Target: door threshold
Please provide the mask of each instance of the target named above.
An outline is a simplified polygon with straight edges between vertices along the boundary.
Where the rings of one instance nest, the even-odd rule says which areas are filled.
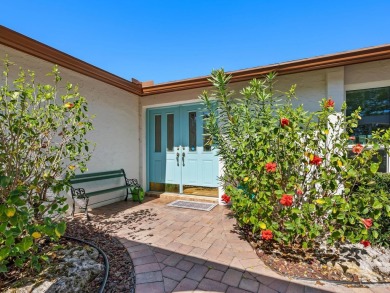
[[[197,195],[190,195],[182,194],[167,192],[148,191],[144,194],[147,196],[164,199],[164,200],[168,200],[172,201],[177,200],[184,200],[193,201],[204,202],[219,203],[219,201],[217,197],[213,197]]]

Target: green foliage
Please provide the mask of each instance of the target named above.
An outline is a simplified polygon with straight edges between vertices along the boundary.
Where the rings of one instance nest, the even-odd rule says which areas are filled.
[[[379,167],[375,160],[379,160],[380,135],[376,135],[376,141],[371,143],[371,147],[355,146],[351,157],[347,151],[350,134],[360,118],[358,110],[352,113],[350,117],[335,112],[332,99],[322,99],[318,112],[307,112],[302,105],[294,106],[295,86],[282,95],[274,90],[275,74],[270,74],[262,80],[254,79],[237,95],[227,87],[231,76],[226,76],[223,70],[212,71],[211,80],[215,89],[210,93],[204,92],[200,97],[210,113],[207,119],[207,128],[212,138],[211,144],[218,145],[219,154],[224,163],[224,172],[222,178],[227,194],[232,197],[232,209],[240,225],[251,227],[255,234],[270,229],[274,240],[287,245],[313,246],[325,240],[330,244],[347,240],[354,243],[374,237],[379,233],[381,227],[378,221],[384,209],[389,215],[389,199],[386,193],[367,193],[365,187],[375,184],[372,179]],[[374,224],[367,229],[363,223],[363,219],[372,219]]]
[[[384,205],[380,211],[380,215],[376,221],[378,224],[378,228],[377,233],[372,233],[370,239],[372,243],[380,246],[390,248],[390,214],[389,216],[390,208],[388,205]],[[364,193],[377,194],[385,194],[389,199],[390,195],[390,173],[378,173],[373,177],[375,184],[368,185],[361,188],[360,192]]]
[[[65,197],[59,193],[68,188],[70,178],[76,169],[85,170],[87,162],[91,155],[89,148],[90,143],[86,138],[87,132],[92,129],[91,119],[87,114],[87,101],[79,94],[77,86],[68,83],[64,86],[60,83],[61,79],[58,68],[54,67],[50,74],[54,79],[54,84],[36,84],[34,72],[19,70],[18,78],[10,82],[9,76],[12,63],[5,59],[3,77],[0,89],[0,237],[0,271],[5,272],[10,265],[24,266],[27,262],[33,268],[39,269],[40,261],[46,259],[38,253],[38,243],[47,238],[56,240],[65,233],[66,224],[61,220],[63,213],[69,208],[65,203]]]

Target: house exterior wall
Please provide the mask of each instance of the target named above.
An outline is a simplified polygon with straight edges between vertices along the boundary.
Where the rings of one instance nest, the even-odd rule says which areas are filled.
[[[68,82],[79,85],[79,91],[82,96],[86,97],[89,105],[89,114],[97,115],[93,122],[94,129],[88,135],[88,139],[96,143],[96,147],[90,160],[87,165],[89,172],[110,171],[108,170],[124,169],[128,178],[138,178],[139,173],[138,168],[140,164],[139,155],[139,112],[138,108],[139,104],[139,97],[135,95],[102,82],[67,69],[59,67],[64,85]],[[52,70],[53,64],[2,45],[0,45],[0,55],[2,60],[7,53],[9,60],[17,64],[12,69],[11,81],[16,76],[19,67],[35,71],[36,75],[36,81],[40,83],[48,83],[52,84],[52,78],[45,75]],[[96,202],[123,195],[124,191],[93,197],[90,201],[91,206],[95,207],[106,204],[111,202],[111,200],[97,205]],[[95,184],[87,185],[92,190],[98,186],[99,182]],[[112,181],[110,183],[114,184],[116,182]],[[112,201],[118,201],[120,198]]]
[[[64,68],[60,68],[63,80],[78,84],[82,95],[86,96],[89,102],[89,114],[97,114],[94,123],[95,130],[90,133],[88,138],[97,144],[91,160],[88,164],[89,171],[94,172],[124,168],[129,178],[139,178],[145,189],[147,181],[146,172],[147,167],[146,138],[146,110],[150,108],[200,102],[199,97],[203,90],[210,90],[211,87],[176,91],[168,93],[150,95],[141,97],[105,83]],[[305,109],[309,111],[316,111],[319,107],[319,101],[323,98],[331,97],[335,102],[336,109],[340,110],[342,104],[345,100],[345,93],[349,90],[390,86],[390,59],[370,62],[278,76],[275,88],[281,91],[287,91],[293,83],[297,85],[296,92],[298,99],[294,104],[303,104]],[[11,61],[17,64],[14,71],[16,75],[18,66],[35,71],[39,82],[50,82],[50,77],[45,76],[51,69],[53,65],[48,62],[5,46],[0,45],[0,55],[3,59],[7,53]],[[237,94],[249,82],[238,82],[229,85]],[[92,206],[95,201],[100,201],[116,195],[109,194],[92,200]]]
[[[390,80],[390,59],[386,60],[364,63],[345,66],[345,84],[349,85],[352,84],[364,83],[373,82],[377,82],[383,80]]]
[[[313,72],[281,76],[277,78],[276,90],[287,91],[292,84],[297,84],[296,94],[300,99],[294,103],[303,104],[307,110],[313,111],[318,109],[320,100],[327,96],[327,73],[344,73],[343,68],[339,68],[335,70],[321,70]],[[189,103],[195,103],[200,102],[199,95],[205,90],[210,90],[213,88],[210,87],[206,88],[200,88],[160,94],[140,97],[140,110],[141,114],[140,119],[140,155],[141,159],[140,176],[143,185],[147,190],[147,181],[146,126],[147,121],[146,113],[147,109],[152,108]],[[231,89],[235,91],[237,95],[242,88],[247,86],[248,82],[237,82],[230,85]],[[342,104],[344,97],[343,92],[338,99],[340,100],[337,104]],[[334,87],[333,93],[338,93],[337,89],[338,83]],[[222,195],[224,191],[220,188],[219,194]],[[222,166],[220,162],[220,171]]]
[[[383,86],[390,86],[390,60],[383,60],[358,64],[300,73],[278,76],[275,89],[282,91],[287,91],[292,84],[296,84],[296,94],[299,99],[293,103],[298,104],[303,104],[305,109],[311,111],[315,111],[319,109],[321,99],[331,97],[335,102],[335,106],[336,110],[341,110],[342,105],[345,100],[345,91],[352,89],[358,89]],[[144,187],[146,187],[146,110],[150,108],[178,104],[199,102],[198,96],[205,90],[210,90],[210,87],[152,95],[140,98],[140,132],[141,136],[140,141],[141,160],[140,173]],[[249,83],[245,82],[238,82],[230,85],[231,89],[235,90],[236,93]]]

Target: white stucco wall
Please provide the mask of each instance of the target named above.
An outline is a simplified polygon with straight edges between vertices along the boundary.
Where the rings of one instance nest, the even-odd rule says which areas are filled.
[[[390,80],[390,59],[387,60],[377,61],[351,65],[345,67],[345,84],[353,84],[371,82],[376,82],[380,80]]]
[[[336,110],[340,110],[342,105],[345,100],[345,93],[347,90],[385,86],[390,86],[390,60],[383,60],[333,68],[280,76],[277,78],[276,89],[282,91],[287,91],[292,84],[297,84],[296,93],[298,99],[295,103],[304,105],[305,109],[312,111],[318,110],[320,106],[319,101],[323,98],[327,98],[331,97],[335,102],[335,106]],[[146,119],[145,112],[149,108],[172,105],[184,103],[190,103],[199,102],[198,96],[206,89],[212,88],[200,88],[194,89],[141,97],[140,102],[141,115],[140,116],[140,132],[141,136],[140,141],[141,160],[140,175],[144,184],[146,183],[146,146],[145,142],[146,136]],[[232,83],[230,87],[238,93],[240,89],[247,85],[247,82]]]
[[[390,59],[386,60],[350,65],[345,67],[345,84],[346,90],[352,90],[370,88],[390,86]]]
[[[135,178],[139,179],[139,173],[138,166],[140,165],[139,154],[139,97],[135,95],[105,83],[64,68],[60,68],[63,84],[64,86],[67,81],[79,85],[79,92],[88,99],[89,107],[89,114],[93,114],[97,116],[93,121],[94,130],[89,133],[88,139],[96,143],[96,147],[92,157],[88,164],[88,171],[92,172],[107,171],[119,169],[124,169],[128,178]],[[45,75],[52,70],[53,64],[29,55],[20,52],[4,46],[0,44],[0,56],[2,60],[8,53],[8,58],[17,65],[12,68],[13,75],[17,73],[19,65],[24,68],[34,70],[36,74],[36,81],[42,83],[51,83],[52,78]],[[123,195],[125,191],[120,191],[91,198],[90,203],[92,207],[95,207],[109,203],[112,201],[97,204],[93,204],[99,201],[117,197]],[[100,182],[108,185],[115,184],[115,181]],[[87,185],[91,190],[97,184]]]
[[[336,105],[340,107],[344,98],[343,87],[340,91],[339,86],[340,82],[331,82],[332,86],[328,90],[327,83],[328,79],[333,79],[345,73],[343,67],[330,70],[320,70],[311,72],[288,75],[277,77],[276,90],[287,91],[292,84],[297,84],[296,93],[299,100],[294,103],[303,104],[307,110],[314,111],[319,109],[319,101],[323,98],[327,97],[328,91],[333,94],[332,98],[336,100]],[[146,110],[151,108],[188,103],[193,103],[200,102],[199,97],[203,90],[210,90],[212,87],[208,87],[160,94],[147,96],[140,98],[140,107],[141,111],[140,122],[140,132],[141,136],[140,141],[141,162],[140,175],[145,188],[147,188],[146,183],[147,179],[146,164]],[[230,84],[231,89],[235,91],[236,95],[239,95],[239,91],[244,87],[248,85],[248,82],[239,82]],[[220,196],[224,193],[220,188]]]

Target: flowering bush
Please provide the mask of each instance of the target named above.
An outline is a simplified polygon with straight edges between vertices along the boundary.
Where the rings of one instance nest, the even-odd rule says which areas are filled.
[[[230,196],[226,195],[228,194],[223,194],[221,198],[223,202],[227,204],[230,203],[231,199]]]
[[[262,239],[267,240],[271,240],[273,237],[272,231],[270,230],[263,230],[261,233]]]
[[[271,163],[267,163],[265,166],[267,172],[270,173],[275,172],[276,170],[277,164],[272,162]]]
[[[355,154],[360,154],[363,150],[364,147],[360,144],[357,144],[352,147],[352,152]]]
[[[281,200],[280,198],[280,203],[285,206],[291,206],[293,202],[293,197],[292,195],[284,194],[283,193]]]
[[[6,59],[0,90],[0,243],[0,273],[5,272],[13,265],[20,266],[26,265],[39,270],[41,261],[48,261],[47,257],[39,254],[38,244],[50,239],[56,240],[64,234],[66,225],[61,217],[68,207],[65,203],[65,198],[59,193],[67,188],[69,180],[76,169],[85,170],[87,160],[91,157],[90,143],[86,138],[87,132],[92,129],[91,120],[87,113],[87,101],[79,94],[77,86],[70,84],[60,86],[64,88],[59,91],[61,77],[56,66],[51,73],[54,80],[54,85],[36,83],[34,72],[30,71],[26,72],[20,69],[18,78],[10,83],[9,76],[11,63]]]
[[[213,143],[218,146],[220,158],[224,161],[224,172],[221,178],[227,194],[232,198],[232,208],[239,224],[250,228],[264,240],[275,241],[285,245],[315,246],[326,240],[328,244],[347,240],[353,243],[377,238],[380,225],[377,220],[384,213],[390,214],[389,198],[385,192],[373,193],[367,191],[367,187],[374,184],[372,177],[378,171],[380,158],[378,151],[383,140],[390,141],[390,131],[374,136],[377,141],[372,141],[369,148],[357,145],[352,148],[352,156],[348,155],[347,149],[352,128],[357,126],[359,115],[358,110],[349,117],[344,116],[345,104],[342,108],[342,113],[336,113],[333,99],[323,99],[317,112],[306,112],[302,105],[294,107],[292,101],[295,97],[295,85],[282,98],[274,93],[275,74],[270,74],[262,80],[255,79],[240,91],[239,97],[227,88],[231,76],[226,76],[223,70],[212,71],[211,80],[214,86],[212,93],[205,92],[200,96],[210,113],[206,121],[206,125]]]

